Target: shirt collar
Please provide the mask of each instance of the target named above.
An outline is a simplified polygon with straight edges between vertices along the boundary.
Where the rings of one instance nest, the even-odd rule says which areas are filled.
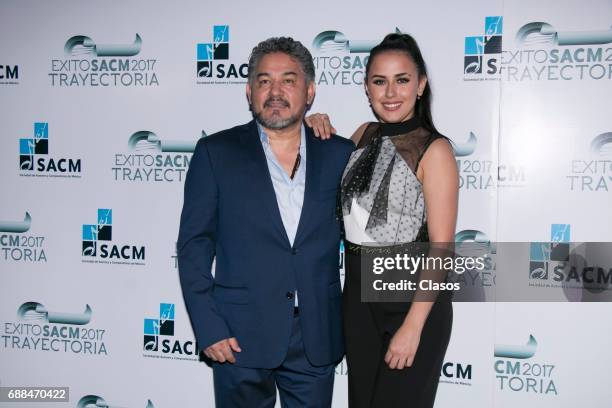
[[[269,146],[269,139],[263,128],[260,123],[256,121],[257,126],[260,139],[261,143]],[[301,134],[300,148],[300,152],[303,156],[303,152],[305,152],[306,143],[305,132],[305,128],[303,123],[302,122],[300,130]]]

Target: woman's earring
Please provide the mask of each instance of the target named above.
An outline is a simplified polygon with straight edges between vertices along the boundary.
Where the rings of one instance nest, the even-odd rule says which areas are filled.
[[[417,96],[417,100],[420,100],[421,96],[419,93]]]

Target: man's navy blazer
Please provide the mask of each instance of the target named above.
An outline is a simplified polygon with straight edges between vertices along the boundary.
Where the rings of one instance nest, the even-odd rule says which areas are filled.
[[[343,171],[354,146],[350,140],[335,136],[328,140],[319,140],[306,126],[306,178],[303,206],[294,243],[290,245],[279,211],[265,156],[255,120],[247,124],[228,129],[202,139],[198,142],[186,177],[184,201],[177,245],[180,280],[186,305],[200,351],[225,338],[236,337],[242,351],[235,354],[237,366],[259,368],[275,368],[282,363],[288,348],[294,315],[293,292],[298,291],[301,328],[306,355],[311,364],[319,366],[338,362],[344,354],[341,311],[341,286],[339,278],[339,255],[340,221],[336,216],[337,195]],[[216,261],[214,279],[210,270],[215,257]]]

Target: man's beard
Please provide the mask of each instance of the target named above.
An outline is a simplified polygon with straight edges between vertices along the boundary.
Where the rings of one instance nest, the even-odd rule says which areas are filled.
[[[262,111],[257,112],[253,105],[251,105],[251,110],[255,118],[263,127],[274,130],[281,130],[293,125],[298,122],[302,119],[299,115],[293,115],[288,118],[283,119],[278,116],[273,114],[268,118],[263,117]],[[285,106],[289,107],[289,103],[281,98],[268,98],[264,104],[264,109],[270,102],[283,102]]]

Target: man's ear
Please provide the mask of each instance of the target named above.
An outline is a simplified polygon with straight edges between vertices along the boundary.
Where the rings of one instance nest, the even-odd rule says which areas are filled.
[[[246,87],[246,95],[249,105],[251,105],[251,89],[250,84],[251,83],[247,82]]]
[[[313,102],[316,94],[315,85],[314,81],[310,81],[307,86],[307,105],[311,106]]]

